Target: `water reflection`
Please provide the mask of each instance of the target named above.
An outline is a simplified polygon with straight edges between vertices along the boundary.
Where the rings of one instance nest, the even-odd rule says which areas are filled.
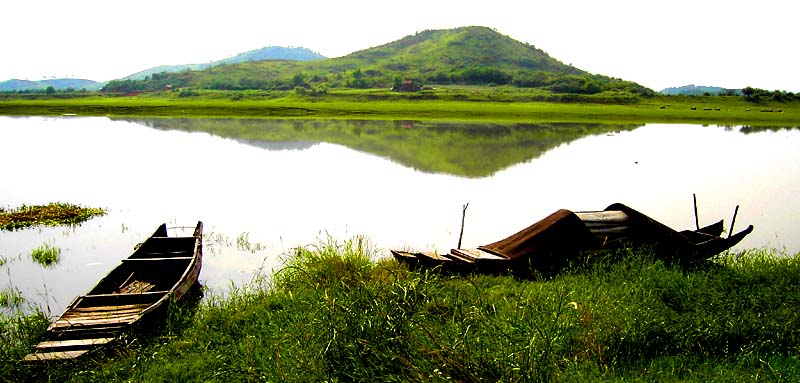
[[[174,119],[129,120],[157,129],[206,132],[220,137],[233,138],[240,142],[269,150],[306,149],[317,143],[323,142],[341,145],[358,151],[390,159],[404,166],[430,173],[442,173],[473,178],[490,176],[505,168],[537,158],[546,152],[561,145],[586,136],[634,130],[638,125],[584,124],[567,123],[533,124],[501,124],[404,121],[321,120],[195,119]]]
[[[206,255],[200,281],[214,292],[226,291],[231,281],[240,285],[259,270],[270,271],[294,248],[330,236],[341,240],[362,233],[380,249],[407,248],[447,250],[457,244],[463,204],[469,202],[463,246],[476,246],[500,239],[559,209],[595,210],[620,201],[674,228],[694,228],[692,193],[698,196],[701,225],[730,218],[736,205],[741,205],[736,226],[755,225],[755,230],[738,248],[769,246],[800,252],[800,227],[795,224],[800,208],[796,196],[800,191],[800,130],[753,131],[745,128],[662,124],[643,127],[563,124],[523,125],[479,124],[465,125],[416,122],[214,120],[195,119],[111,120],[104,118],[0,118],[0,152],[5,158],[0,186],[0,204],[11,207],[60,201],[107,208],[110,214],[73,228],[47,228],[0,233],[0,258],[9,260],[0,266],[0,289],[15,288],[30,302],[57,314],[77,295],[87,291],[163,221],[170,226],[191,225],[202,219],[206,229]],[[29,252],[47,242],[62,249],[60,263],[46,269],[30,261]]]

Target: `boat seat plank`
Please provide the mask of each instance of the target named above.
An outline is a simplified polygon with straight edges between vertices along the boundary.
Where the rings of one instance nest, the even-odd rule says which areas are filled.
[[[44,341],[38,344],[36,348],[41,350],[44,349],[71,348],[88,347],[92,347],[106,344],[116,338],[106,337],[101,338],[77,339],[66,340]]]
[[[57,330],[63,328],[87,328],[99,326],[112,325],[129,324],[139,317],[138,315],[130,315],[132,316],[118,318],[89,320],[87,319],[78,318],[75,320],[62,320],[60,319],[50,325],[48,329]]]
[[[128,262],[135,262],[152,261],[159,262],[163,261],[184,260],[191,260],[194,258],[192,257],[169,257],[151,258],[147,257],[149,258],[131,258],[123,259],[122,261],[123,263]],[[158,254],[162,254],[164,253],[160,253]]]
[[[140,310],[149,306],[149,304],[132,304],[130,305],[122,305],[102,306],[80,307],[74,308],[67,311],[69,312],[113,312],[119,312],[129,310]]]
[[[114,325],[87,327],[72,327],[56,329],[51,334],[53,335],[52,339],[78,339],[104,337],[114,337],[128,329],[128,325],[122,325],[116,324]]]
[[[41,353],[37,353],[29,354],[25,356],[24,361],[35,361],[58,360],[73,359],[78,357],[84,354],[90,350],[74,350],[72,351],[62,351]]]
[[[100,294],[96,294],[86,295],[82,298],[106,297],[122,298],[129,297],[152,296],[164,295],[170,292],[168,290],[163,290],[159,291],[151,291],[139,293],[122,293]]]
[[[144,309],[135,309],[137,310],[132,310],[117,312],[92,312],[88,313],[72,312],[68,312],[61,316],[61,319],[74,321],[84,319],[104,319],[119,318],[133,315],[137,315],[144,311]]]

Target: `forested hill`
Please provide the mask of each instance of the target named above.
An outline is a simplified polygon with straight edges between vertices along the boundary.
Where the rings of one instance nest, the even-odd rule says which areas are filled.
[[[561,62],[534,46],[517,41],[492,29],[484,27],[464,27],[453,29],[424,31],[384,45],[356,52],[343,57],[302,62],[294,61],[259,61],[215,66],[203,70],[153,75],[148,81],[113,81],[103,89],[110,92],[128,92],[183,88],[224,89],[228,90],[309,88],[320,90],[335,88],[390,88],[410,79],[417,85],[469,84],[486,85],[512,85],[520,87],[539,88],[558,93],[593,94],[603,92],[652,93],[652,91],[636,83],[589,73]]]

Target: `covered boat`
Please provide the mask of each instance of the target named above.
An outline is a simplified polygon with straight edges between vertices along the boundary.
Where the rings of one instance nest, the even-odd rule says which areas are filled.
[[[198,222],[191,237],[169,237],[165,223],[160,225],[157,230],[85,295],[77,297],[59,317],[49,325],[46,331],[46,339],[35,346],[35,351],[23,358],[27,361],[58,360],[72,359],[111,342],[141,322],[145,317],[170,303],[183,297],[197,281],[202,266],[202,245],[203,223]]]
[[[436,266],[455,271],[495,272],[504,270],[515,271],[537,270],[543,272],[556,271],[566,265],[582,252],[615,249],[627,246],[647,246],[653,249],[657,256],[680,262],[687,262],[707,259],[732,247],[754,230],[752,225],[733,235],[722,237],[723,221],[695,230],[676,231],[623,204],[614,203],[602,211],[576,212],[562,209],[524,229],[504,239],[473,249],[453,249],[447,254],[434,254],[427,252],[391,251],[395,258],[414,267],[427,267]]]

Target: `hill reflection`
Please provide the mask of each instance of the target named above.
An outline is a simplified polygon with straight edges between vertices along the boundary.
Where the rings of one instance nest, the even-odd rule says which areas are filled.
[[[156,119],[125,119],[154,129],[204,132],[268,150],[303,150],[321,142],[342,145],[354,150],[390,159],[404,166],[431,173],[443,173],[472,178],[486,177],[511,166],[532,160],[559,146],[587,136],[636,129],[642,125],[625,125],[562,123],[512,124],[409,121],[338,120],[323,120],[225,119],[160,118]]]

